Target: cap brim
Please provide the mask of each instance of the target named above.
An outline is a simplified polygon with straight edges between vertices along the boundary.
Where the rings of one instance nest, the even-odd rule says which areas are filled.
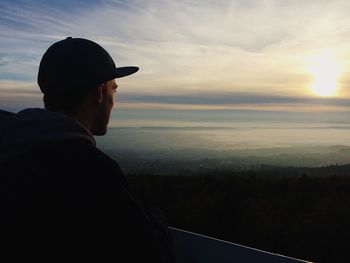
[[[138,67],[134,66],[129,66],[127,67],[120,67],[116,68],[116,77],[114,78],[121,78],[132,74],[137,72],[139,69]]]

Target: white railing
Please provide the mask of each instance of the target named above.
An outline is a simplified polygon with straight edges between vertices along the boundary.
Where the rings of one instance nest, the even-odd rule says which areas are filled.
[[[226,263],[278,263],[306,263],[309,261],[304,261],[256,249],[244,246],[221,240],[198,234],[175,228],[169,227],[173,238],[173,254],[175,259],[175,263]]]

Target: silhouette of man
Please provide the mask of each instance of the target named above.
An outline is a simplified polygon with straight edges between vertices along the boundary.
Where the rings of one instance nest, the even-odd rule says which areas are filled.
[[[156,220],[152,220],[129,193],[127,183],[118,163],[96,148],[93,135],[102,135],[106,133],[111,111],[115,103],[116,79],[138,72],[138,67],[116,67],[113,60],[106,50],[91,40],[69,37],[50,46],[43,56],[39,66],[38,84],[44,96],[45,109],[25,109],[12,116],[3,116],[0,120],[1,213],[1,238],[7,249],[15,250],[15,255],[21,255],[38,260],[67,259],[85,260],[107,258],[124,262],[166,262],[169,258],[169,252],[165,243],[167,239],[166,228]]]

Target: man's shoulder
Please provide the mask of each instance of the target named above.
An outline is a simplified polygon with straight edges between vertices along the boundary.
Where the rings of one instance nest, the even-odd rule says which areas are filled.
[[[81,192],[84,189],[104,189],[115,188],[121,186],[128,189],[128,184],[124,175],[118,163],[93,145],[82,141],[73,141],[49,147],[37,149],[18,157],[3,165],[2,175],[19,184],[23,184],[29,180],[29,184],[36,187],[56,189],[58,192],[60,187],[67,190],[71,189],[75,193],[79,188]]]
[[[99,175],[98,179],[110,175],[119,177],[124,182],[123,173],[119,165],[116,161],[87,141],[81,140],[73,140],[62,143],[37,148],[11,159],[7,162],[2,164],[2,168],[7,168],[11,173],[24,174],[32,174],[36,176],[45,175],[56,175],[60,177],[70,177],[74,174],[74,177],[91,176]]]
[[[109,156],[105,153],[90,143],[83,140],[73,140],[48,147],[48,151],[52,152],[52,154],[63,157],[67,155],[67,154],[74,159],[79,160],[79,159],[84,160],[91,158],[93,158],[94,162],[98,162],[100,161],[107,162],[113,164],[117,164],[115,160],[114,160]]]
[[[93,169],[98,169],[98,171],[113,170],[121,173],[121,169],[117,161],[113,159],[105,153],[93,145],[84,141],[72,141],[70,142],[62,143],[58,145],[54,146],[49,149],[49,154],[53,158],[68,163],[73,166],[79,166],[79,169],[85,168],[95,170]]]

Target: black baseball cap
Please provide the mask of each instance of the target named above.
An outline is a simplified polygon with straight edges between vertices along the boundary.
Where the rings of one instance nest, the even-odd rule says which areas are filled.
[[[102,83],[116,78],[120,78],[137,72],[139,68],[134,66],[118,67],[117,68],[112,58],[106,50],[98,44],[90,40],[79,38],[68,37],[51,45],[44,54],[41,60],[39,68],[37,81],[40,88],[43,93],[53,93],[68,92],[73,89],[79,89],[86,90],[97,86]]]

